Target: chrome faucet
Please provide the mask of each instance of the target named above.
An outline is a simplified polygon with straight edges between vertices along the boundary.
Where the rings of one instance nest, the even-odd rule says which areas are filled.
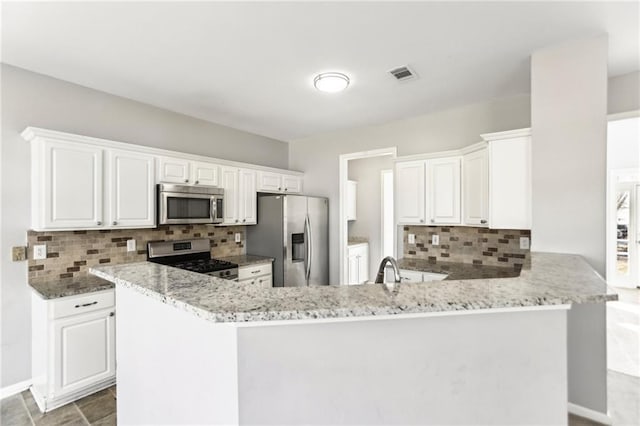
[[[392,257],[387,255],[381,262],[377,274],[375,282],[377,284],[385,284],[385,268],[388,262],[390,263],[393,269],[394,275],[394,283],[399,284],[401,280],[400,272],[396,260]]]

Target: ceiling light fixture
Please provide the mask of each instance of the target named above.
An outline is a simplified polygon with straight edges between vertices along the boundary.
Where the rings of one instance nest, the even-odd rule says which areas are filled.
[[[326,73],[322,73],[318,75],[314,78],[314,86],[319,90],[325,92],[332,93],[339,92],[347,88],[350,82],[349,77],[341,73],[333,72]]]

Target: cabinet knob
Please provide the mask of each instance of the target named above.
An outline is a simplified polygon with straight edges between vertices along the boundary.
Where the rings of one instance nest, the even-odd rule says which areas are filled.
[[[198,183],[199,185],[199,181],[197,180],[193,183],[197,185]]]
[[[96,224],[98,225],[102,225],[102,222],[101,221],[97,221]]]
[[[189,182],[189,179],[185,179],[184,182],[187,183]]]
[[[479,222],[482,224],[486,224],[487,222],[487,220],[484,220],[484,219]]]
[[[235,223],[238,223],[240,221],[237,219],[236,218]]]
[[[280,187],[278,187],[279,192],[281,190],[283,189]]]
[[[289,188],[285,188],[284,191],[286,192],[288,189]]]
[[[112,317],[116,314],[114,312],[110,312],[109,316]]]
[[[420,223],[424,223],[424,220],[422,219],[420,219]]]
[[[433,223],[436,221],[433,219],[431,219],[430,222]]]
[[[246,221],[246,219],[243,219],[242,222],[245,223]]]
[[[117,225],[117,221],[113,221],[112,223],[113,225]]]

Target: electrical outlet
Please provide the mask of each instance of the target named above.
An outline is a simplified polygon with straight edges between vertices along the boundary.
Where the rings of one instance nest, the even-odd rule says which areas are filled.
[[[530,247],[530,238],[528,237],[520,237],[520,249],[529,249]]]
[[[235,241],[236,243],[240,243],[241,241],[241,233],[235,233]]]
[[[415,234],[408,234],[408,243],[411,244],[415,244]]]
[[[129,252],[136,251],[136,240],[134,239],[130,239],[128,240],[127,241],[127,251]]]
[[[34,245],[33,248],[33,259],[35,260],[39,260],[46,259],[47,254],[46,245],[42,244],[44,245]]]
[[[436,234],[432,236],[432,245],[436,246],[439,245],[439,235]]]

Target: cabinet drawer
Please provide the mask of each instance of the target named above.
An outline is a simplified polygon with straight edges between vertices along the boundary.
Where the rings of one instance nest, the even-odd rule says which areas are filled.
[[[67,297],[56,300],[51,304],[53,318],[55,319],[72,315],[96,311],[98,310],[111,308],[115,306],[114,290],[107,290],[109,291],[92,293],[79,296]]]
[[[240,281],[257,277],[265,275],[270,275],[272,271],[272,267],[271,262],[263,264],[252,265],[239,268],[238,274],[238,278]]]

